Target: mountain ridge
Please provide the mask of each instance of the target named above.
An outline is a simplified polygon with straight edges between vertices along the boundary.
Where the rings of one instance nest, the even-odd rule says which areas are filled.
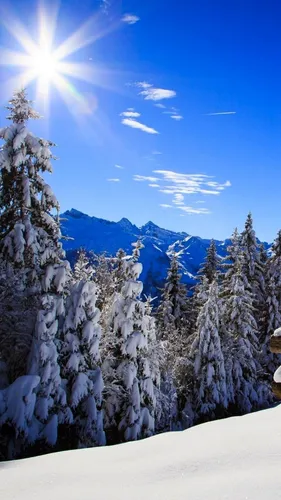
[[[88,215],[76,209],[72,208],[61,215],[62,223],[62,234],[71,238],[63,241],[63,245],[69,259],[72,263],[78,249],[82,247],[86,250],[113,255],[122,247],[130,255],[132,251],[132,245],[137,239],[141,239],[144,245],[140,257],[140,261],[143,265],[143,271],[141,277],[144,284],[144,294],[159,295],[159,291],[163,286],[170,262],[171,253],[175,252],[178,256],[183,276],[182,281],[190,288],[196,283],[196,275],[200,266],[204,260],[208,246],[210,245],[211,239],[206,239],[183,232],[178,232],[162,228],[150,221],[139,228],[125,217],[116,222]],[[217,252],[220,258],[225,257],[230,239],[216,240]],[[269,248],[267,242],[265,247]]]

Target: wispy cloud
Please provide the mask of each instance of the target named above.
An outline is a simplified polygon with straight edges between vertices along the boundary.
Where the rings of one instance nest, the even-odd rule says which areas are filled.
[[[141,116],[140,113],[137,112],[133,109],[135,108],[128,108],[127,110],[122,112],[121,114],[120,112],[120,116],[122,116],[130,118],[136,118]]]
[[[183,119],[183,117],[180,113],[178,109],[174,107],[169,108],[171,109],[167,109],[162,113],[165,114],[170,115],[171,118],[177,121],[179,121]]]
[[[114,182],[115,183],[120,182],[120,179],[118,178],[108,178],[107,181],[110,182]]]
[[[225,115],[231,115],[236,114],[236,111],[224,111],[220,112],[216,112],[210,113],[205,114],[205,116],[210,116]]]
[[[131,118],[124,118],[121,123],[132,128],[138,129],[144,132],[151,134],[159,134],[159,132],[153,128],[139,122]]]
[[[166,194],[170,194],[175,195],[176,193],[189,194],[219,195],[223,190],[231,185],[230,181],[226,181],[226,183],[221,184],[214,181],[209,181],[213,177],[203,174],[185,174],[167,170],[155,170],[154,173],[158,175],[162,176],[163,184],[160,191]]]
[[[133,14],[129,14],[127,13],[126,15],[125,13],[121,19],[124,23],[126,23],[130,25],[132,25],[140,21],[140,18],[137,16]]]
[[[136,175],[134,175],[133,179],[136,181],[140,182],[147,181],[153,183],[160,180],[159,178],[150,176]]]
[[[101,0],[100,3],[100,8],[103,14],[107,16],[109,15],[110,8],[111,6],[111,0]]]
[[[177,208],[190,215],[197,214],[197,215],[204,214],[209,214],[211,213],[209,209],[205,208],[196,208],[189,206],[178,206]]]
[[[143,81],[145,82],[138,82],[135,84],[137,87],[142,89],[139,93],[139,95],[143,96],[145,100],[159,101],[164,99],[168,99],[172,98],[176,96],[176,92],[173,90],[158,88],[154,87],[153,84]]]
[[[160,193],[172,196],[171,202],[159,205],[164,208],[172,208],[180,211],[187,215],[202,214],[209,214],[210,212],[209,208],[194,206],[186,203],[185,200],[186,196],[195,195],[213,195],[218,196],[227,188],[231,186],[230,180],[223,183],[217,181],[211,176],[204,174],[187,174],[176,172],[169,170],[154,170],[155,177],[151,176],[135,175],[133,180],[138,181],[147,182],[149,187],[154,188]],[[194,204],[205,203],[205,200],[196,200]]]
[[[115,165],[114,164],[115,168],[120,169],[124,169],[124,167],[120,165],[116,164]]]
[[[155,150],[156,151],[152,151],[152,155],[161,155],[162,153],[162,152]]]
[[[177,121],[179,121],[183,119],[183,116],[181,115],[176,114],[172,114],[171,117],[173,119]]]
[[[161,109],[165,109],[165,105],[161,103],[156,103],[154,104],[156,108],[157,107]]]

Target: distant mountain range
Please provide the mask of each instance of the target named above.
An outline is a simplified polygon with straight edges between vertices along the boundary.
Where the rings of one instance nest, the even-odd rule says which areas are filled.
[[[115,255],[118,249],[122,248],[130,255],[132,251],[132,243],[140,238],[145,246],[141,251],[140,261],[143,265],[143,271],[141,277],[144,284],[144,293],[150,293],[154,296],[159,294],[159,288],[162,288],[170,262],[170,254],[175,251],[178,255],[182,267],[183,281],[190,287],[195,284],[195,276],[206,255],[206,251],[210,243],[210,239],[203,239],[197,236],[191,236],[184,232],[175,232],[161,228],[150,221],[140,228],[131,223],[128,219],[124,218],[117,222],[113,222],[98,218],[89,216],[75,209],[71,209],[62,214],[62,234],[72,239],[64,240],[63,245],[69,259],[73,262],[77,249],[81,248],[98,253],[105,252],[110,255]],[[224,257],[230,240],[220,241],[216,240],[218,256]]]

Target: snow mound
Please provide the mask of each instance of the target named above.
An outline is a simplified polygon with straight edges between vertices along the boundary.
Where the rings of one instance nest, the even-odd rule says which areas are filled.
[[[133,442],[122,445],[60,453],[14,462],[5,463],[1,466],[0,498],[7,500],[29,500],[36,497],[42,500],[75,500],[79,499],[88,500],[184,500],[275,500],[280,497],[281,485],[280,467],[281,457],[281,405],[275,408],[248,415],[214,422],[195,427],[183,432],[163,434],[138,442]]]

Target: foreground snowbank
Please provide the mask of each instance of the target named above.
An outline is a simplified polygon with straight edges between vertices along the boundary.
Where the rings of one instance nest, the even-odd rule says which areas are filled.
[[[281,406],[254,414],[205,424],[180,433],[171,433],[154,437],[144,441],[116,446],[60,453],[37,458],[0,464],[0,498],[4,500],[51,500],[198,500],[275,500],[281,497]]]

